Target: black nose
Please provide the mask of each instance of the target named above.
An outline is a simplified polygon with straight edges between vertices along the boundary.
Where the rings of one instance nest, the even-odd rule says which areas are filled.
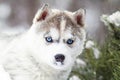
[[[63,62],[65,58],[66,57],[62,54],[59,54],[55,55],[55,60],[58,62]]]

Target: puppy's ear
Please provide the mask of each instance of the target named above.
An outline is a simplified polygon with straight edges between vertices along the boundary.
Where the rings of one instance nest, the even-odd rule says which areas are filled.
[[[85,22],[85,15],[86,13],[84,9],[80,9],[72,14],[75,14],[73,15],[75,20],[77,24],[81,26],[81,27],[84,26]]]
[[[35,16],[33,20],[33,24],[34,23],[44,20],[50,15],[51,11],[51,10],[48,4],[45,4],[45,6],[44,4],[40,10],[39,9]]]

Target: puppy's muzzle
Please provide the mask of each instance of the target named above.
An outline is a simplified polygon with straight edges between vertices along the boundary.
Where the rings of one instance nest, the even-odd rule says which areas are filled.
[[[66,57],[62,54],[59,54],[55,55],[55,58],[56,62],[62,62],[60,63],[64,62],[65,58]]]

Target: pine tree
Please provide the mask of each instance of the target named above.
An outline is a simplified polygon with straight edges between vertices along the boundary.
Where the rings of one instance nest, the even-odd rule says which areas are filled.
[[[101,70],[104,69],[105,69],[104,74],[106,75],[103,75],[103,80],[120,80],[120,12],[117,12],[109,16],[108,15],[104,15],[102,18],[102,20],[105,24],[108,30],[108,34],[104,45],[101,49],[102,50],[100,50],[102,54],[101,53],[101,57],[103,60],[102,64],[103,62],[105,66],[100,68],[102,68],[103,69],[97,71],[101,73],[99,74],[102,74]],[[105,58],[102,58],[103,57]],[[109,77],[106,77],[107,76]]]

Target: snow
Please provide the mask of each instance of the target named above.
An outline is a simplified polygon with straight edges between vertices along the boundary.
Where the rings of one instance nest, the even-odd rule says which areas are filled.
[[[118,27],[119,25],[120,27],[120,11],[118,11],[114,13],[107,18],[107,20],[111,23],[116,24],[114,25]]]
[[[95,57],[97,60],[99,58],[100,52],[95,46],[95,43],[93,41],[89,40],[86,42],[85,48],[88,49],[92,49]]]
[[[93,41],[90,40],[86,42],[85,48],[90,49],[91,48],[95,45]]]
[[[94,53],[95,58],[98,59],[100,54],[100,51],[96,48],[92,48]]]
[[[75,62],[76,64],[77,65],[74,67],[79,67],[77,68],[81,67],[85,67],[86,65],[85,61],[81,60],[82,59],[77,58]]]
[[[75,75],[71,77],[70,78],[69,80],[81,80],[78,76]]]

